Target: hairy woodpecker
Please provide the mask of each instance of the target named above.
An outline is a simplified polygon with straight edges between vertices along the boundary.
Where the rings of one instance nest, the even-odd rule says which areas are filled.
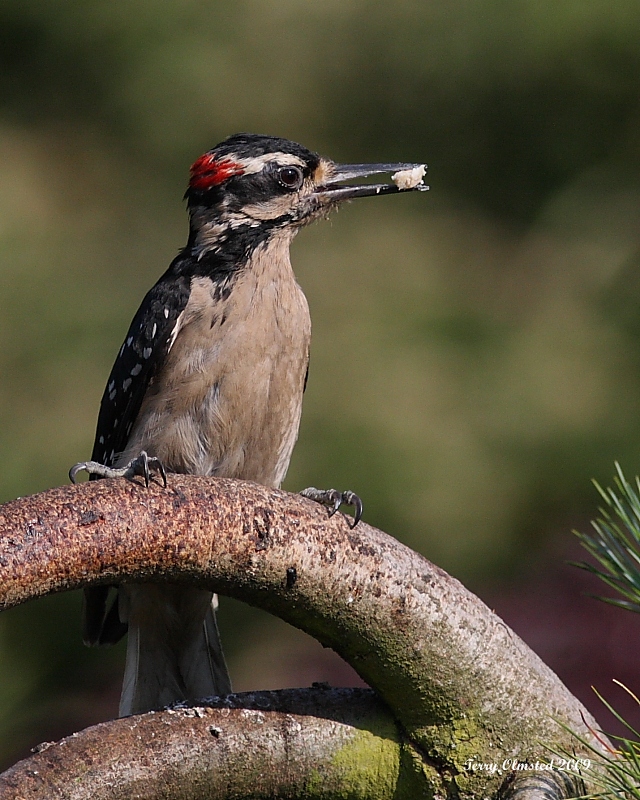
[[[87,470],[92,478],[143,475],[148,485],[150,469],[159,472],[166,486],[165,468],[170,472],[246,479],[277,488],[283,481],[297,436],[308,367],[311,326],[307,301],[294,276],[289,259],[289,246],[298,229],[329,212],[345,199],[424,188],[424,167],[414,164],[339,165],[284,138],[239,133],[224,141],[194,162],[186,195],[190,222],[188,242],[140,304],[111,372],[101,403],[92,460],[75,465],[70,472],[73,481],[80,470]],[[83,636],[88,645],[115,643],[129,630],[120,715],[160,708],[172,702],[228,693],[231,687],[215,621],[216,598],[211,592],[182,586],[121,584],[115,601],[108,607],[109,586],[85,589]],[[354,525],[363,511],[358,497],[350,492],[310,489],[302,493],[336,511],[343,502],[355,507]],[[344,185],[344,181],[379,173],[395,173],[392,184]]]

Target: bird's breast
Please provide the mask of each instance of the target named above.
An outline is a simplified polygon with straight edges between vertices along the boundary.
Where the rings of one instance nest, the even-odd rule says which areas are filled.
[[[143,449],[160,458],[169,471],[247,479],[278,487],[284,478],[298,433],[311,330],[308,305],[288,262],[288,242],[286,257],[275,264],[267,251],[237,275],[228,292],[220,292],[217,283],[209,277],[193,277],[188,303],[177,322],[165,363],[148,391],[135,424],[122,463]]]

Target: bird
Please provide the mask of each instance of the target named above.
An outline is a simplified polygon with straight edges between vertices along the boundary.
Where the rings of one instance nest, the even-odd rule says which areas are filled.
[[[294,142],[273,136],[242,133],[228,137],[194,162],[185,196],[189,218],[188,241],[141,302],[115,361],[101,401],[92,458],[70,468],[71,481],[84,469],[92,479],[142,476],[147,486],[155,475],[167,486],[167,472],[249,480],[270,487],[281,487],[298,433],[308,372],[311,329],[308,303],[292,271],[288,247],[300,228],[327,215],[347,199],[425,189],[423,164],[338,164]],[[84,589],[83,638],[86,645],[114,644],[128,632],[125,672],[119,712],[121,717],[160,708],[178,702],[231,693],[231,684],[216,625],[217,598],[212,592],[185,586],[125,583]],[[323,504],[334,514],[343,503],[354,507],[354,526],[363,514],[360,498],[352,492],[309,488],[300,493]],[[346,183],[381,173],[394,173],[391,183]]]

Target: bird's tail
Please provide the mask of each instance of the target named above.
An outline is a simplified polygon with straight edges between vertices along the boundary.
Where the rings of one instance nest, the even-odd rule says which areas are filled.
[[[218,598],[209,591],[174,585],[126,584],[119,587],[120,616],[128,625],[128,639],[125,672],[119,712],[121,716],[162,708],[176,701],[191,701],[206,697],[231,693],[230,680],[221,646],[215,615]]]

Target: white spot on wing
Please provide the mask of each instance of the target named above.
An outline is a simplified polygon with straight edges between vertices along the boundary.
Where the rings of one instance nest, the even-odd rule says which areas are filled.
[[[164,315],[168,320],[169,314],[169,309],[165,307],[164,310]]]
[[[171,333],[169,340],[167,353],[170,351],[174,344],[182,326],[182,324],[185,312],[183,311],[179,316],[176,321],[176,323]]]
[[[104,436],[100,436],[99,439],[99,444],[104,445],[104,441],[105,442]]]
[[[143,351],[143,356],[146,360],[147,359],[151,356],[152,352],[152,348],[148,347],[150,348],[145,348]]]
[[[134,377],[138,375],[139,375],[142,369],[142,364],[139,363],[135,365],[131,371],[130,375]]]
[[[157,325],[158,324],[154,323],[151,336],[152,336],[153,339],[156,335],[157,331]]]
[[[126,344],[129,348],[130,347],[133,341],[133,337],[131,336],[127,339]]]
[[[113,380],[109,383],[108,387],[108,391],[110,392],[113,391],[113,390],[115,386],[115,380]]]
[[[132,378],[128,378],[123,382],[122,387],[125,392],[126,392],[129,388],[132,382]]]
[[[115,399],[116,395],[116,391],[114,388],[114,390],[110,392],[109,397],[110,401],[112,401]]]

